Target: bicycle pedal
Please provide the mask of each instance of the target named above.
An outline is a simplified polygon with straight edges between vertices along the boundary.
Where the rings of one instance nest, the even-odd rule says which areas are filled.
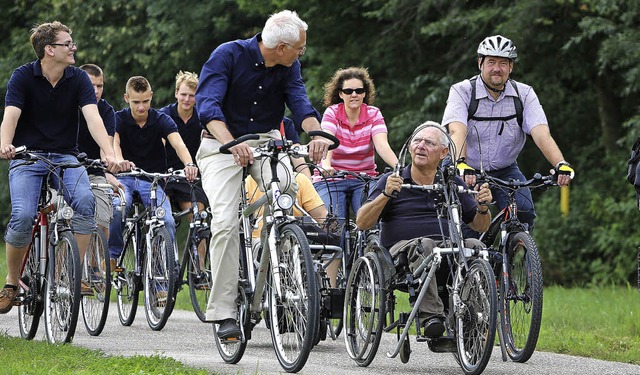
[[[427,341],[430,351],[437,353],[441,353],[456,352],[457,348],[455,338],[452,336],[445,336],[438,338],[434,339],[430,339],[425,337],[426,340],[421,341]]]

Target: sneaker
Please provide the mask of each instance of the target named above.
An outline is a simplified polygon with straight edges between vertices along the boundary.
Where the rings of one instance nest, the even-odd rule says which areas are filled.
[[[93,289],[87,281],[83,280],[81,282],[81,296],[94,296],[94,291]]]
[[[220,321],[219,326],[217,330],[217,336],[221,339],[226,339],[239,338],[241,335],[241,331],[236,321],[230,318],[231,319],[227,319]]]
[[[3,289],[0,290],[0,314],[4,314],[9,312],[13,308],[14,300],[17,294],[18,290],[16,286],[5,285]]]

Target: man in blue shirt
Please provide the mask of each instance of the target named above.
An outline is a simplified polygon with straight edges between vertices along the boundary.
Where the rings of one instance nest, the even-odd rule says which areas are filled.
[[[75,155],[78,151],[78,107],[86,120],[91,135],[103,152],[104,160],[113,172],[117,172],[119,167],[114,152],[98,110],[92,85],[87,74],[73,66],[77,46],[71,38],[71,29],[57,21],[38,25],[32,29],[30,40],[38,59],[16,69],[8,82],[4,114],[0,130],[0,157],[4,159],[14,159],[16,146],[26,146],[28,150],[38,151],[54,163],[78,163]],[[31,241],[31,233],[43,178],[49,174],[49,170],[41,163],[13,167],[21,161],[10,161],[9,183],[12,206],[12,214],[5,233],[7,266],[8,272],[5,286],[0,292],[0,313],[6,313],[11,310],[17,290],[20,266],[25,253]],[[95,203],[86,171],[81,168],[70,168],[63,174],[68,193],[67,199],[75,213],[72,220],[72,225],[79,247],[82,260],[92,232],[96,227],[94,216]]]
[[[285,105],[291,110],[294,123],[306,131],[320,130],[319,114],[313,107],[307,97],[298,59],[306,51],[306,36],[307,24],[294,12],[286,10],[270,16],[261,32],[250,39],[232,41],[221,45],[215,49],[201,70],[200,83],[196,92],[197,108],[201,123],[205,130],[200,148],[197,155],[198,164],[202,171],[203,185],[212,209],[212,235],[210,245],[213,286],[206,312],[207,320],[219,323],[218,335],[222,338],[238,337],[241,333],[236,321],[237,312],[236,303],[239,260],[239,243],[237,211],[242,180],[242,167],[250,166],[249,171],[260,186],[271,178],[267,162],[263,172],[259,163],[253,164],[253,157],[250,146],[256,146],[275,138],[280,138],[279,126],[284,115]],[[232,155],[220,154],[219,147],[240,136],[253,133],[261,134],[261,140],[242,143],[230,148]],[[309,143],[311,160],[318,163],[326,154],[329,144],[320,138]],[[293,178],[287,179],[282,178],[283,183],[289,180],[288,186],[281,186],[282,191],[290,191],[295,196],[297,186]],[[288,158],[283,158],[282,163],[289,176],[293,176]]]

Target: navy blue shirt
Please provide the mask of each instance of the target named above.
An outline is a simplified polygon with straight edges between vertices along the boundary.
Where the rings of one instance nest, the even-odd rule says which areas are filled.
[[[300,132],[302,121],[308,117],[314,117],[320,120],[320,116],[307,97],[305,85],[302,80],[299,61],[295,60],[291,67],[280,65],[267,68],[259,48],[260,33],[250,39],[233,41],[222,44],[214,50],[201,70],[199,83],[196,93],[197,110],[203,129],[212,119],[224,122],[231,134],[235,137],[253,133],[264,133],[278,128],[284,114],[285,104],[293,114],[293,120]]]
[[[431,236],[437,239],[442,239],[442,232],[440,228],[440,220],[445,236],[448,236],[448,226],[445,218],[439,219],[436,210],[436,199],[440,193],[433,191],[423,191],[408,189],[401,189],[397,198],[390,199],[381,213],[380,218],[381,227],[380,236],[381,244],[387,249],[401,240],[407,240],[425,236]],[[475,217],[477,205],[476,201],[468,194],[458,194],[462,207],[462,218],[465,223],[470,223]],[[367,202],[374,200],[385,188],[387,179],[393,172],[389,172],[381,177],[369,196]],[[402,171],[403,183],[417,184],[411,179],[410,164]],[[456,182],[460,185],[465,185],[459,177]]]
[[[202,131],[196,109],[194,108],[193,114],[186,124],[178,114],[177,103],[173,103],[160,109],[159,111],[170,116],[177,125],[178,131],[191,155],[192,160],[195,162],[195,155],[200,145],[201,135]],[[173,168],[175,170],[184,168],[184,165],[178,156],[174,148],[167,142],[165,146],[167,155],[167,163],[169,168]]]
[[[78,148],[80,152],[86,153],[89,158],[96,159],[100,159],[100,148],[93,138],[90,133],[85,119],[82,113],[79,112]],[[106,100],[102,99],[97,104],[99,113],[103,121],[107,134],[113,137],[115,133],[115,110]]]
[[[43,76],[40,60],[26,64],[16,69],[9,80],[7,87],[5,106],[13,106],[22,110],[19,118],[12,143],[16,146],[26,145],[28,149],[52,152],[73,154],[77,153],[78,133],[78,109],[90,104],[96,104],[96,96],[91,82],[86,72],[72,66],[66,68],[62,77],[55,87]]]
[[[290,118],[286,117],[284,117],[282,121],[283,129],[281,129],[281,135],[284,131],[284,135],[285,139],[292,141],[293,144],[300,144],[300,138],[298,133],[293,122]]]
[[[142,127],[138,126],[131,114],[130,108],[126,108],[116,113],[116,130],[120,139],[120,147],[122,151],[122,155],[124,159],[134,162],[136,166],[148,172],[164,173],[168,170],[165,146],[162,139],[168,142],[167,138],[170,134],[178,131],[176,124],[169,116],[150,107],[146,124]]]

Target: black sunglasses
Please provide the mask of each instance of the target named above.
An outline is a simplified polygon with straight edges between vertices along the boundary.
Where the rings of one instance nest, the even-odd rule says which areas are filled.
[[[346,89],[341,89],[342,92],[347,95],[351,95],[354,91],[357,94],[361,94],[365,93],[365,89],[363,88],[358,88],[354,89],[348,88]]]

